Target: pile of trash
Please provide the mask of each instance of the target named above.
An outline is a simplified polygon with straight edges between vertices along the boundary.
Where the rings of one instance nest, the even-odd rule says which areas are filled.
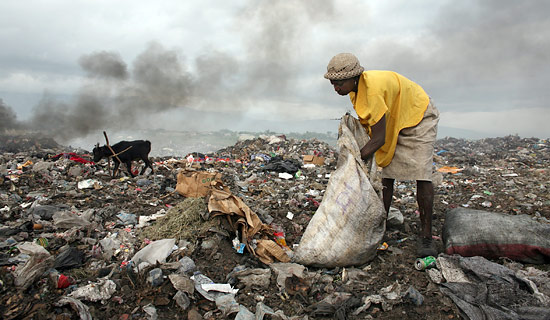
[[[366,264],[347,267],[310,267],[293,262],[293,254],[308,224],[321,204],[329,181],[338,161],[338,150],[322,141],[288,139],[284,136],[271,135],[245,140],[208,154],[193,153],[183,157],[153,157],[153,170],[131,179],[122,169],[118,178],[112,179],[106,162],[94,164],[89,153],[56,145],[39,148],[36,143],[27,143],[30,148],[4,150],[0,157],[0,313],[3,319],[298,319],[397,319],[417,317],[424,319],[474,319],[481,315],[520,319],[520,315],[543,316],[550,306],[550,264],[530,264],[505,258],[464,257],[442,254],[427,268],[415,269],[416,235],[420,226],[415,195],[415,183],[411,181],[397,182],[391,211],[386,224],[386,231],[374,258]],[[527,215],[539,224],[550,225],[550,176],[550,140],[508,136],[474,141],[451,138],[439,139],[436,144],[435,167],[434,237],[440,252],[444,251],[445,214],[457,208],[498,212],[513,215]],[[471,296],[480,297],[484,292],[493,292],[493,296],[472,302]]]
[[[30,133],[13,135],[2,133],[0,133],[0,152],[2,153],[6,152],[15,153],[22,151],[27,152],[42,152],[57,148],[62,148],[53,138],[36,133]]]

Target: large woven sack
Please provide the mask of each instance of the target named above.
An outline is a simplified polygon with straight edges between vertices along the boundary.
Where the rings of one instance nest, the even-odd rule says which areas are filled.
[[[374,189],[369,178],[368,167],[360,157],[360,149],[369,139],[366,132],[357,119],[346,113],[340,122],[338,144],[339,155],[336,169],[331,175],[321,204],[308,225],[295,252],[293,260],[299,264],[321,267],[352,266],[367,263],[375,257],[378,246],[385,232],[385,214],[381,198]]]
[[[443,240],[446,254],[458,254],[466,257],[475,256],[482,256],[489,259],[493,258],[506,257],[510,259],[527,263],[540,264],[550,263],[550,224],[535,221],[530,215],[515,215],[464,208],[456,208],[446,212],[443,230]]]

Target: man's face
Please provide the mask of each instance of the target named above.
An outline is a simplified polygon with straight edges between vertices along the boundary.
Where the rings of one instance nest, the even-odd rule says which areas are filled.
[[[349,94],[351,91],[355,89],[355,81],[354,77],[349,79],[339,80],[330,80],[330,82],[333,86],[335,91],[340,95],[344,96]]]

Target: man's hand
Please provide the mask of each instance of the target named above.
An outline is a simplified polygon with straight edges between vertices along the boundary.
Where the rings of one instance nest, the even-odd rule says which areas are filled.
[[[372,126],[371,133],[371,139],[367,143],[361,150],[361,158],[366,161],[381,147],[385,144],[386,123],[385,114],[377,123]]]

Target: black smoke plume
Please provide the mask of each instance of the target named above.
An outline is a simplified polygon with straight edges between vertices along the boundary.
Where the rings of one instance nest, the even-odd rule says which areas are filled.
[[[15,113],[11,107],[5,104],[3,100],[0,97],[0,133],[6,132],[7,131],[11,129],[17,129],[21,128],[22,124],[18,121]]]
[[[143,53],[138,55],[129,67],[117,52],[103,51],[84,55],[77,61],[87,76],[86,81],[72,101],[60,101],[46,94],[35,108],[29,122],[31,128],[45,132],[63,141],[72,138],[84,137],[91,133],[104,130],[143,129],[151,125],[150,117],[180,108],[219,112],[229,111],[233,113],[246,112],[252,101],[293,96],[288,84],[297,81],[300,60],[298,50],[311,27],[328,20],[333,13],[332,0],[313,1],[303,0],[289,4],[281,1],[256,3],[243,8],[242,12],[235,20],[236,27],[242,30],[245,51],[239,58],[217,50],[211,50],[188,62],[180,50],[164,48],[161,44],[154,42],[149,44]],[[181,123],[197,122],[205,119],[182,119]]]

